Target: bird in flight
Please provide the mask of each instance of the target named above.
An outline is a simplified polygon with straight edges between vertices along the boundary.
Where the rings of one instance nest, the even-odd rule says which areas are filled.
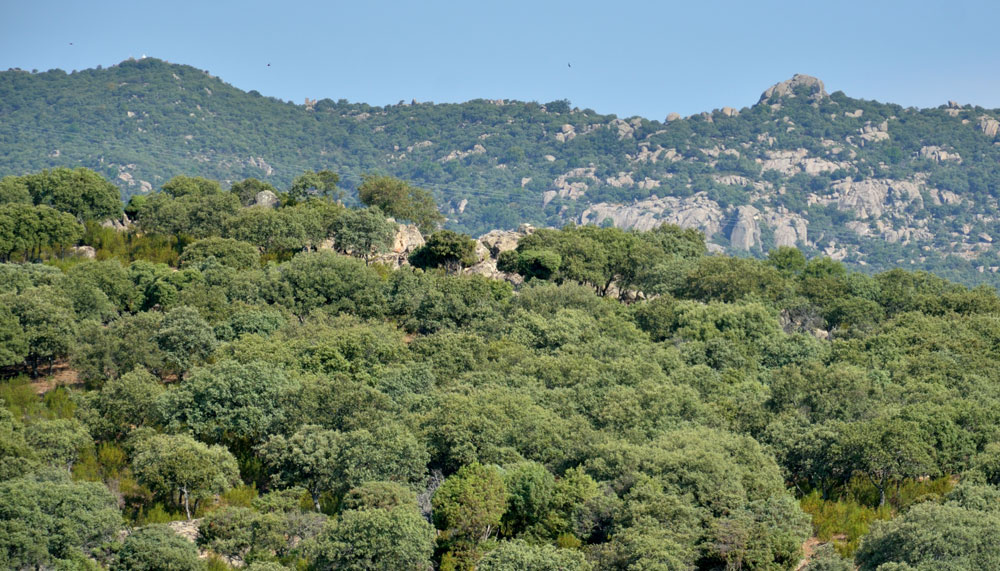
[[[571,68],[571,64],[569,63],[567,63],[568,68]]]
[[[269,63],[267,63],[267,67],[269,67],[272,65]]]

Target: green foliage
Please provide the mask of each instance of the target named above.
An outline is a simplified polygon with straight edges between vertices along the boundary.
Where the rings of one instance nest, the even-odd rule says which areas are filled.
[[[221,264],[238,270],[247,269],[257,266],[259,262],[259,252],[250,244],[229,238],[212,237],[194,242],[186,247],[179,261],[182,266],[191,265],[197,266],[210,258],[215,258]]]
[[[164,424],[175,430],[188,430],[198,437],[208,442],[232,444],[241,442],[254,444],[285,427],[289,421],[291,402],[300,385],[283,370],[268,363],[260,362],[242,363],[224,360],[193,371],[189,378],[163,394],[157,402],[158,413]]]
[[[498,469],[476,463],[464,466],[446,480],[435,492],[432,500],[433,506],[434,522],[437,528],[476,543],[489,539],[498,529],[507,504],[507,492],[503,478]]]
[[[426,190],[412,186],[402,180],[387,176],[365,175],[358,191],[360,201],[367,206],[376,206],[387,215],[397,219],[410,221],[417,225],[422,233],[433,233],[445,219],[439,212],[431,193]]]
[[[185,435],[157,435],[137,436],[138,441],[133,444],[135,450],[132,460],[132,467],[139,480],[170,499],[177,492],[189,520],[192,516],[191,500],[199,500],[209,495],[222,493],[232,487],[238,480],[238,470],[235,458],[222,446],[207,446]]]
[[[462,268],[470,266],[477,262],[475,251],[475,241],[468,236],[448,230],[441,230],[428,237],[426,243],[410,255],[410,262],[414,267],[423,268],[433,268],[442,267],[453,273],[457,272]]]
[[[568,549],[558,549],[549,545],[533,546],[520,541],[501,542],[498,548],[488,552],[479,562],[476,568],[482,571],[515,571],[527,569],[542,571],[589,571],[594,567],[586,560],[581,552]]]
[[[309,547],[312,554],[314,568],[322,570],[372,570],[387,571],[401,569],[432,570],[430,559],[434,549],[434,530],[413,506],[388,508],[350,509],[331,519]]]
[[[157,570],[180,571],[199,571],[205,569],[205,565],[198,557],[198,552],[194,544],[177,534],[166,525],[149,525],[135,530],[127,536],[108,567],[115,571],[152,571]]]
[[[121,527],[121,519],[115,498],[102,483],[72,482],[64,469],[0,482],[0,497],[4,498],[0,505],[0,566],[11,569],[51,567],[84,557],[93,549],[112,539]]]

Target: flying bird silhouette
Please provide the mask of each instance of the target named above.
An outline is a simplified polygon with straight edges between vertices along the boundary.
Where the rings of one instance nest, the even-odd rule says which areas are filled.
[[[570,69],[571,68],[571,64],[569,63],[567,63],[567,65]]]

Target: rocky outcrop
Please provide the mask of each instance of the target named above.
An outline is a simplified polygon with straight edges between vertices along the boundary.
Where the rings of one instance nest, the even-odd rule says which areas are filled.
[[[863,147],[866,143],[884,141],[890,138],[888,131],[888,122],[887,120],[877,125],[873,125],[869,120],[866,125],[859,130],[860,138],[860,145]],[[852,142],[849,137],[847,142]]]
[[[251,206],[263,208],[278,208],[279,200],[276,194],[269,190],[264,190],[257,193],[254,198]]]
[[[1000,121],[991,117],[985,116],[981,116],[979,119],[979,129],[988,137],[996,137],[1000,131]]]
[[[573,139],[577,136],[574,125],[569,124],[565,124],[561,127],[561,131],[555,135],[555,139],[560,142],[565,142],[569,141]]]
[[[774,243],[776,247],[785,246],[798,247],[810,244],[808,237],[808,221],[800,215],[791,213],[783,206],[776,209],[765,209],[763,216],[765,224],[773,230]]]
[[[807,149],[800,148],[792,150],[766,151],[767,159],[756,159],[762,170],[775,170],[787,176],[791,176],[801,172],[812,175],[828,172],[832,172],[840,168],[846,168],[850,164],[833,162],[822,158],[810,157]]]
[[[397,268],[408,263],[408,258],[413,251],[425,244],[425,239],[417,227],[412,224],[398,224],[397,231],[393,239],[392,245],[389,251],[375,258],[375,261],[393,268]]]
[[[453,150],[447,155],[438,160],[442,163],[464,158],[473,155],[486,153],[486,149],[483,145],[476,143],[472,149],[465,151]]]
[[[701,192],[685,198],[671,197],[659,198],[655,196],[629,205],[606,203],[593,204],[582,213],[579,220],[581,224],[600,224],[609,218],[616,227],[629,229],[650,230],[664,223],[674,224],[686,228],[696,228],[710,237],[721,231],[725,217],[719,204],[707,198],[705,193]]]
[[[120,218],[104,220],[101,224],[101,226],[107,228],[112,228],[118,231],[125,231],[131,229],[133,224],[127,215],[123,213]]]
[[[77,256],[86,259],[96,259],[96,250],[91,246],[83,245],[85,246],[74,246],[70,248],[71,252]]]
[[[808,98],[812,101],[818,101],[828,97],[823,82],[817,78],[811,76],[800,74],[796,74],[790,79],[779,83],[767,89],[762,95],[758,103],[772,103],[786,97],[791,98],[797,96],[796,92],[803,90],[808,93]]]
[[[957,153],[951,153],[938,146],[925,146],[920,149],[919,154],[920,157],[938,162],[953,161],[959,163],[963,162],[961,156]]]
[[[463,270],[463,274],[474,275],[479,275],[493,279],[505,280],[515,285],[523,284],[523,277],[517,274],[508,274],[497,269],[498,256],[503,252],[516,249],[519,242],[523,237],[534,232],[534,226],[523,224],[515,231],[494,230],[478,238],[476,242],[476,254],[479,261],[475,264]]]
[[[732,247],[746,251],[748,251],[756,245],[760,244],[761,229],[756,220],[760,214],[759,210],[752,206],[745,205],[737,207],[737,217],[732,229],[730,236],[730,242]]]
[[[879,218],[889,210],[902,210],[912,202],[917,201],[923,207],[923,200],[918,183],[910,181],[897,181],[889,179],[867,179],[859,181],[849,179],[831,185],[836,194],[832,198],[837,201],[838,210],[853,211],[858,219]]]

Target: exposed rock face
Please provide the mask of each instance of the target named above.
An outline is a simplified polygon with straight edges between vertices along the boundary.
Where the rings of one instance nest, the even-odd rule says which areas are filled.
[[[600,224],[606,219],[610,219],[616,227],[629,229],[650,230],[664,223],[675,224],[684,228],[697,228],[710,237],[721,230],[724,217],[721,207],[714,201],[708,199],[705,193],[697,193],[691,196],[683,198],[671,197],[659,198],[655,196],[629,205],[606,203],[594,204],[582,213],[580,219],[580,224]]]
[[[463,273],[473,275],[481,275],[489,278],[505,280],[517,285],[524,281],[520,275],[501,272],[497,269],[497,259],[502,252],[516,249],[521,238],[534,232],[534,227],[523,223],[516,231],[494,230],[478,238],[476,242],[476,252],[479,262],[465,269]]]
[[[561,131],[555,135],[556,140],[560,142],[566,142],[571,140],[577,136],[574,126],[570,124],[566,124],[561,127]]]
[[[681,115],[675,112],[671,112],[666,116],[665,121],[668,122],[672,122],[681,119]]]
[[[444,157],[438,160],[441,162],[447,162],[458,159],[462,159],[468,156],[479,154],[483,154],[487,151],[484,146],[478,143],[473,146],[472,149],[465,151],[454,150]]]
[[[864,146],[866,142],[877,142],[886,140],[890,138],[888,131],[888,121],[884,121],[878,125],[872,125],[869,120],[859,131],[860,135],[860,145]]]
[[[801,148],[794,150],[770,151],[766,153],[767,159],[756,159],[763,170],[775,170],[789,176],[802,172],[812,175],[834,171],[846,165],[846,163],[836,163],[822,158],[808,157],[809,150]]]
[[[252,206],[266,208],[275,208],[278,206],[279,200],[275,193],[269,190],[264,190],[257,193],[253,201]]]
[[[817,78],[811,76],[800,74],[796,74],[790,79],[779,83],[767,89],[761,96],[759,103],[769,102],[777,100],[784,97],[796,97],[796,89],[805,88],[809,93],[809,99],[815,101],[828,97],[823,82]]]
[[[961,156],[957,153],[951,153],[938,146],[925,146],[920,149],[919,154],[921,157],[932,160],[936,162],[953,161],[960,163],[962,162]]]
[[[132,226],[132,222],[124,212],[120,218],[116,219],[109,219],[102,222],[100,226],[107,228],[112,228],[119,231],[124,231],[130,229]]]
[[[554,180],[553,184],[557,190],[543,192],[543,205],[547,205],[556,196],[563,198],[569,198],[574,200],[582,197],[589,187],[588,181],[599,184],[602,182],[594,175],[595,171],[594,167],[579,168],[573,169],[564,174],[559,176]],[[570,179],[585,179],[571,181]]]
[[[73,253],[83,258],[88,259],[96,259],[96,252],[93,247],[84,245],[85,246],[75,246],[70,248]]]
[[[1000,122],[996,119],[986,116],[982,116],[979,120],[979,128],[987,137],[996,137],[999,132],[1000,134]]]
[[[739,115],[739,111],[731,107],[724,107],[720,110],[722,114],[729,117],[734,117]]]
[[[760,243],[760,228],[757,222],[757,218],[760,213],[757,209],[752,206],[745,205],[737,207],[737,219],[733,227],[730,237],[730,241],[733,247],[747,251]]]
[[[784,207],[776,210],[765,210],[763,217],[766,224],[773,229],[774,241],[776,247],[784,246],[795,247],[809,244],[808,237],[808,222],[800,215],[789,213]]]
[[[838,194],[837,205],[840,210],[852,210],[859,219],[880,218],[890,207],[889,203],[898,208],[904,208],[914,201],[918,201],[922,207],[923,202],[918,183],[909,181],[897,181],[889,179],[882,180],[868,179],[855,182],[849,179],[831,185]]]
[[[390,267],[397,268],[402,265],[407,264],[409,256],[413,251],[425,244],[425,240],[417,227],[411,224],[399,224],[390,251],[375,258],[375,260]]]

